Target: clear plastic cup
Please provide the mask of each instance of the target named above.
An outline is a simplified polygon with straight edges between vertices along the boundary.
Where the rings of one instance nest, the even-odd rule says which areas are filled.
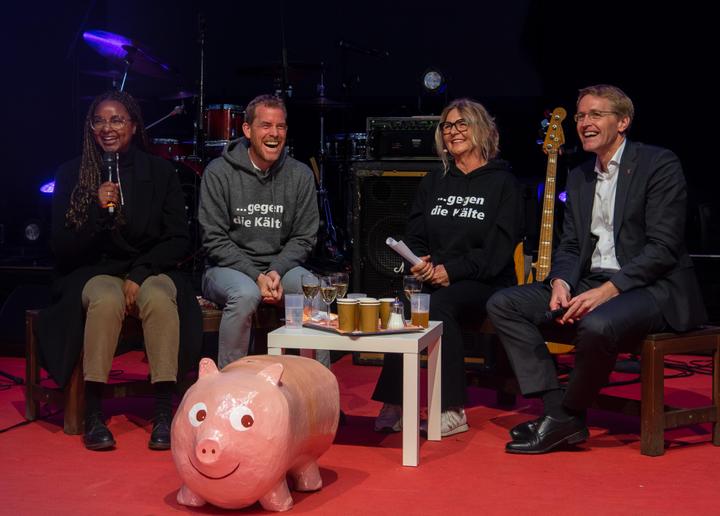
[[[429,316],[430,294],[420,293],[411,295],[411,321],[414,326],[420,326],[426,329],[429,325]]]
[[[302,327],[303,321],[303,310],[304,294],[285,294],[285,325],[290,328],[298,328]]]

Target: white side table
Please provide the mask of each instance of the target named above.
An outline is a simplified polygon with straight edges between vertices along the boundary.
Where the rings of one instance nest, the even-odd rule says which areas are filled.
[[[430,321],[428,329],[423,332],[358,337],[346,336],[308,328],[288,328],[284,326],[268,334],[268,354],[282,354],[283,349],[317,349],[358,352],[403,353],[403,444],[402,463],[406,466],[417,466],[419,462],[419,403],[420,397],[419,364],[419,353],[428,348],[428,440],[440,440],[441,398],[441,348],[442,322]]]

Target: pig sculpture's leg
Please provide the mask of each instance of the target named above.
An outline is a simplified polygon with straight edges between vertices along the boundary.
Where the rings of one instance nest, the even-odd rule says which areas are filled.
[[[206,504],[205,500],[191,490],[185,485],[183,485],[178,492],[176,499],[178,503],[184,505],[198,507]]]
[[[277,484],[267,493],[259,499],[259,501],[265,510],[274,511],[286,511],[292,508],[293,504],[293,500],[288,488],[285,476],[283,476]]]
[[[322,479],[320,475],[318,466],[315,461],[311,461],[301,466],[297,467],[290,471],[291,476],[295,481],[295,489],[298,491],[315,491],[322,488]]]

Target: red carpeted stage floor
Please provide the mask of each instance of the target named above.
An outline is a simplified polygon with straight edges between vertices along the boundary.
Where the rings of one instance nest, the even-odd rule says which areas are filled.
[[[401,435],[379,435],[371,429],[379,404],[368,400],[380,368],[353,365],[348,355],[333,365],[341,386],[341,405],[347,416],[347,424],[339,428],[334,446],[319,460],[325,488],[315,493],[294,493],[294,514],[356,515],[409,514],[592,514],[635,515],[720,514],[719,484],[720,450],[710,443],[709,424],[667,432],[666,455],[657,458],[639,455],[639,419],[597,411],[590,412],[591,437],[589,442],[573,449],[540,456],[519,456],[503,453],[509,427],[538,414],[539,405],[521,398],[512,412],[497,408],[493,392],[470,387],[468,413],[471,431],[436,442],[421,440],[420,468],[401,467]],[[25,515],[101,514],[105,515],[224,514],[231,512],[207,506],[196,510],[177,505],[175,499],[180,483],[170,452],[148,451],[150,398],[120,399],[109,405],[110,427],[117,439],[117,449],[107,452],[85,451],[80,436],[64,435],[60,413],[38,422],[12,427],[24,421],[24,399],[21,385],[0,390],[0,442],[1,472],[0,493],[0,514]],[[710,376],[698,374],[669,381],[665,396],[669,403],[707,404],[710,393]],[[24,360],[16,358],[0,359],[0,370],[23,377]],[[130,355],[127,362],[116,362],[115,367],[130,369],[139,357]],[[638,384],[613,388],[638,396]],[[238,512],[245,514],[265,513],[258,504]]]

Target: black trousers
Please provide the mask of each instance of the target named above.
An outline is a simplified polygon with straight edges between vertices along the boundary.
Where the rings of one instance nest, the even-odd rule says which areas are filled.
[[[493,295],[487,304],[487,312],[507,353],[524,396],[531,396],[547,390],[559,388],[554,362],[545,344],[546,340],[559,340],[572,343],[575,347],[575,363],[563,402],[568,408],[580,410],[590,407],[599,391],[606,385],[618,354],[624,346],[638,342],[648,334],[664,330],[667,325],[655,300],[644,288],[636,289],[620,294],[601,305],[571,326],[560,326],[553,322],[537,326],[537,317],[549,309],[551,287],[541,282],[502,290]],[[598,286],[608,279],[605,275],[591,275],[581,280],[575,295]]]
[[[442,392],[441,401],[442,411],[452,407],[461,407],[465,405],[466,391],[466,383],[464,363],[464,347],[461,330],[461,321],[481,321],[485,316],[485,306],[489,297],[499,288],[472,280],[463,280],[437,289],[425,290],[431,294],[430,307],[430,319],[443,322],[441,371],[442,375],[441,388]],[[372,398],[385,403],[402,404],[402,383],[403,367],[401,354],[387,353],[384,357],[383,367]]]

